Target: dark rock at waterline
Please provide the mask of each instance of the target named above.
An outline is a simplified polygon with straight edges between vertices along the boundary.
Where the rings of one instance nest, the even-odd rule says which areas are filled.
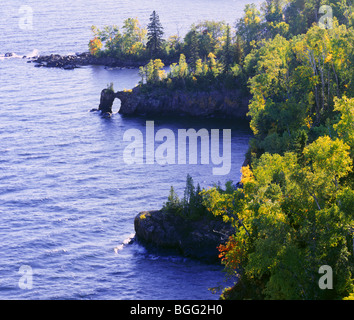
[[[57,55],[51,54],[53,55],[45,56],[40,56],[32,62],[36,63],[36,67],[37,66],[52,68],[60,68],[68,70],[70,70],[78,67],[83,60],[76,56],[70,56],[72,55],[66,56]]]
[[[97,65],[109,67],[132,68],[139,68],[140,66],[145,64],[145,62],[133,61],[124,61],[111,57],[96,57],[88,53],[77,53],[74,55],[68,55],[64,56],[56,54],[53,54],[45,56],[41,56],[34,60],[34,62],[42,66],[51,68],[55,68],[72,69],[80,67],[80,66]]]
[[[40,57],[34,60],[35,63],[40,66],[51,68],[64,68],[62,69],[70,70],[78,67],[76,63],[76,59],[72,56],[63,56],[65,57],[58,55],[52,55],[50,56],[44,57]]]
[[[80,68],[75,64],[66,64],[68,65],[64,65],[62,68],[65,70],[72,70],[76,68]]]
[[[217,248],[220,244],[224,244],[235,231],[231,224],[227,224],[220,220],[211,220],[206,218],[195,221],[188,220],[179,215],[169,214],[161,210],[157,211],[142,212],[137,215],[134,221],[135,230],[136,234],[135,239],[141,243],[159,249],[172,250],[186,257],[197,259],[204,262],[213,263],[220,261],[218,257],[219,252]]]
[[[97,109],[103,113],[107,113],[110,114],[112,113],[112,109],[113,103],[116,97],[115,93],[113,90],[109,89],[104,89],[103,91],[102,89],[101,95],[99,109]]]

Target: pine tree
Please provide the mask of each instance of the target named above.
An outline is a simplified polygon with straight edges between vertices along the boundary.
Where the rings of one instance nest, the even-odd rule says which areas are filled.
[[[239,65],[241,65],[243,62],[244,55],[243,53],[243,49],[241,41],[241,37],[238,35],[236,35],[236,39],[235,46],[234,56],[235,62]]]
[[[179,213],[182,209],[182,205],[177,194],[176,193],[173,187],[174,186],[171,186],[169,195],[168,200],[165,204],[164,206],[164,210],[171,213]]]
[[[190,67],[194,72],[196,69],[197,61],[199,58],[199,42],[198,38],[197,33],[194,29],[191,33],[190,40],[190,49],[189,47],[190,55]]]
[[[193,203],[194,205],[195,195],[195,190],[193,178],[188,174],[187,176],[186,185],[184,193],[183,206],[184,204],[184,211],[185,215],[189,215],[191,212],[191,207]]]
[[[227,25],[226,30],[226,39],[223,52],[223,58],[224,68],[224,72],[227,73],[230,71],[231,67],[231,58],[232,60],[231,51],[231,42],[230,27],[231,26]]]
[[[147,27],[148,31],[148,36],[147,49],[148,49],[150,53],[152,58],[156,58],[157,56],[160,52],[162,48],[163,40],[162,36],[164,34],[162,25],[160,22],[158,14],[154,10],[150,17],[150,22]]]

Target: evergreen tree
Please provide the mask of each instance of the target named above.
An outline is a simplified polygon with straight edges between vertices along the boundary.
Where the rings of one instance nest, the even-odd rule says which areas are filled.
[[[282,10],[281,1],[279,0],[267,0],[262,4],[262,9],[264,13],[265,20],[269,23],[275,23],[275,24],[279,23],[283,21],[283,14]]]
[[[195,190],[193,178],[188,174],[187,177],[186,183],[186,187],[184,193],[184,197],[183,201],[184,207],[184,212],[187,216],[188,215],[191,213],[191,205],[194,204],[195,196]]]
[[[197,62],[197,61],[199,58],[199,43],[197,34],[196,30],[194,30],[191,32],[190,39],[189,53],[190,55],[190,68],[194,71],[196,70]]]
[[[226,38],[223,53],[224,72],[227,73],[230,71],[231,67],[232,60],[231,49],[231,42],[230,27],[231,26],[227,25],[226,30]]]
[[[234,54],[234,58],[235,62],[239,65],[243,64],[244,57],[242,44],[241,41],[242,41],[240,36],[238,35],[236,35],[235,48]]]
[[[147,28],[148,32],[148,37],[147,48],[150,52],[151,53],[151,57],[155,58],[160,52],[162,48],[163,40],[162,36],[164,34],[162,25],[160,22],[158,14],[154,10],[150,17],[150,23],[149,23]]]
[[[176,193],[173,187],[174,186],[171,186],[170,191],[170,193],[168,197],[168,201],[166,202],[164,206],[164,210],[171,213],[180,213],[180,212],[182,209],[182,205],[177,194]]]

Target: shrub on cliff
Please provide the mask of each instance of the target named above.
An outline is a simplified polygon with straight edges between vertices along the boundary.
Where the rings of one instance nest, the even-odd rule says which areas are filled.
[[[107,86],[106,90],[112,93],[116,92],[114,90],[114,85],[112,81],[109,85],[108,83]]]
[[[193,92],[200,91],[221,90],[225,89],[232,90],[237,88],[248,94],[246,80],[240,66],[236,64],[231,67],[229,71],[224,68],[224,64],[218,60],[214,54],[210,53],[204,63],[200,58],[196,61],[195,66],[187,62],[185,55],[181,54],[178,63],[174,63],[170,65],[170,72],[166,74],[163,69],[164,65],[160,59],[151,60],[147,65],[140,67],[139,72],[141,79],[139,83],[140,87],[143,92],[149,92],[161,88],[172,91],[181,90]]]
[[[173,186],[171,186],[169,195],[166,203],[164,204],[163,209],[166,212],[172,214],[179,214],[182,212],[183,208],[183,206],[178,196],[175,191]]]

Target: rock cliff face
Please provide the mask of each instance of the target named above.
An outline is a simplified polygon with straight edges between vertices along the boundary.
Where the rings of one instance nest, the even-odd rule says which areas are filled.
[[[140,88],[136,87],[130,92],[121,91],[116,93],[116,97],[121,100],[121,107],[119,113],[125,115],[145,115],[182,116],[206,117],[237,118],[245,118],[248,111],[248,106],[249,98],[243,96],[239,90],[218,90],[190,92],[177,90],[172,92],[168,90],[158,88],[148,93],[142,92]]]
[[[200,260],[209,263],[214,263],[219,261],[217,248],[220,244],[224,244],[235,231],[230,224],[225,224],[223,221],[202,219],[197,221],[192,221],[184,219],[180,215],[167,214],[163,211],[152,211],[148,212],[142,212],[136,216],[134,223],[136,234],[136,240],[144,244],[151,245],[156,248],[169,249],[176,251],[184,256]]]

